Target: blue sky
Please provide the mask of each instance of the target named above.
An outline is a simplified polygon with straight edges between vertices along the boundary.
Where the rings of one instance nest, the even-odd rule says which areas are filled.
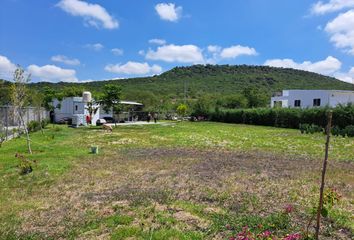
[[[341,80],[354,83],[354,0],[325,0],[321,2],[305,0],[217,0],[181,0],[177,1],[131,0],[127,1],[81,0],[0,0],[0,78],[10,79],[16,63],[20,65],[32,74],[32,81],[69,81],[73,82],[144,76],[158,74],[177,66],[186,66],[196,64],[247,64],[297,68],[337,77]]]

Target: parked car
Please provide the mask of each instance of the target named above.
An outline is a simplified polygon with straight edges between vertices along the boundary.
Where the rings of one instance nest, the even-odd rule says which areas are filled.
[[[105,119],[99,119],[96,121],[96,125],[99,126],[100,126],[107,123]]]
[[[61,124],[66,124],[71,125],[72,123],[72,118],[68,117],[65,117],[61,119],[56,123]]]
[[[103,117],[103,118],[106,122],[107,123],[114,123],[115,121],[113,117]]]

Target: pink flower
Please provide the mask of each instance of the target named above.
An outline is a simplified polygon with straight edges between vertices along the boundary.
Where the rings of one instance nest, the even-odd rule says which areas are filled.
[[[285,240],[298,240],[302,238],[301,234],[297,233],[293,234],[288,235],[284,238],[282,239]]]
[[[286,211],[284,212],[288,214],[292,212],[293,212],[294,208],[293,205],[289,204],[287,205],[286,205],[284,209]]]
[[[267,230],[260,235],[263,237],[270,237],[271,236],[271,232],[268,230]]]

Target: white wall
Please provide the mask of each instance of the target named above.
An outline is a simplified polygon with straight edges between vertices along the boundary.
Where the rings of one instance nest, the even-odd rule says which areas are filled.
[[[334,92],[330,94],[330,101],[329,105],[332,107],[336,106],[337,105],[342,104],[344,105],[348,103],[354,103],[354,91],[353,93],[349,92],[341,92],[337,91],[339,92]]]
[[[87,109],[86,108],[86,103],[79,101],[78,102],[79,98],[74,98],[70,97],[72,98],[64,98],[61,102],[56,99],[53,100],[53,105],[55,108],[54,112],[55,114],[55,119],[53,119],[57,122],[64,118],[72,118],[74,113],[75,114],[80,114],[89,115],[89,113]],[[99,119],[100,109],[93,115],[92,120],[92,124],[95,125],[97,120]],[[61,105],[60,109],[56,108],[59,103]]]
[[[287,97],[288,101],[288,106],[291,107],[295,107],[294,104],[295,100],[301,100],[301,108],[309,108],[314,107],[313,104],[313,100],[316,99],[321,99],[321,107],[328,105],[329,105],[329,91],[319,90],[289,90],[289,96]]]
[[[282,101],[282,107],[295,107],[295,100],[301,100],[301,108],[309,108],[314,107],[313,104],[314,99],[321,99],[320,107],[329,106],[334,107],[339,104],[343,104],[354,103],[354,92],[347,91],[331,90],[284,90],[282,96],[278,97],[271,97],[271,107],[274,107],[274,101]]]

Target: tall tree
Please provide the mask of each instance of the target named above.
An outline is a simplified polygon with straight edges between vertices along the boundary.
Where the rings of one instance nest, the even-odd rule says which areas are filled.
[[[97,112],[99,108],[99,104],[97,103],[95,102],[97,101],[90,101],[92,102],[88,102],[86,108],[85,106],[86,110],[88,110],[91,121],[92,121],[93,117]]]
[[[268,101],[269,103],[270,96],[268,96],[268,92],[264,88],[260,88],[255,86],[249,86],[243,90],[243,94],[247,99],[248,103],[248,107],[252,108],[257,107],[262,107],[267,106]]]
[[[120,105],[121,95],[121,87],[118,85],[110,84],[106,84],[103,89],[103,93],[101,97],[100,104],[103,105],[103,109],[107,112],[109,112],[111,109],[113,112],[113,119],[115,114],[119,114],[121,112],[122,108],[121,103]]]
[[[20,127],[23,126],[26,136],[28,152],[32,154],[31,146],[31,142],[27,126],[27,123],[25,122],[23,117],[24,113],[24,108],[29,105],[28,104],[28,93],[27,86],[26,86],[30,81],[30,75],[25,74],[25,72],[23,68],[18,65],[17,68],[14,73],[13,84],[11,88],[11,100],[14,110],[14,115],[18,118],[20,123]]]

